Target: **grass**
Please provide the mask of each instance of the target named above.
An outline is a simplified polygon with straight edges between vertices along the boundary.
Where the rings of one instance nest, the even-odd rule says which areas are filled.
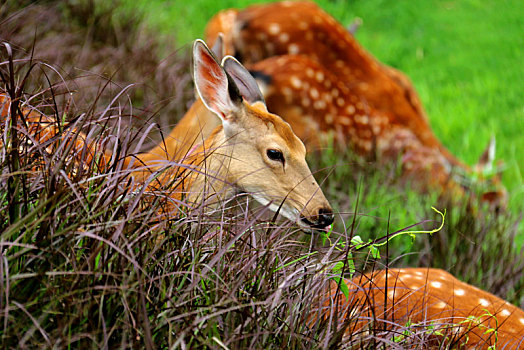
[[[62,123],[63,131],[47,143],[28,142],[20,125],[19,147],[11,148],[9,123],[24,117],[16,111],[1,121],[0,172],[0,342],[3,347],[154,348],[180,347],[279,348],[340,346],[341,325],[333,321],[308,323],[308,315],[315,310],[337,263],[345,256],[320,245],[318,235],[304,238],[289,222],[275,222],[260,209],[248,207],[242,197],[223,204],[224,208],[215,214],[180,203],[181,215],[168,220],[159,220],[158,211],[165,203],[162,195],[139,186],[130,191],[128,172],[120,170],[118,157],[105,172],[99,172],[96,160],[88,160],[85,154],[67,146],[75,135]],[[93,1],[32,5],[15,16],[19,5],[13,1],[0,6],[9,20],[0,19],[0,38],[8,38],[15,51],[11,57],[2,45],[0,56],[1,88],[19,94],[21,101],[60,121],[84,121],[84,131],[91,130],[91,140],[111,147],[117,138],[121,156],[134,152],[139,139],[156,140],[138,127],[158,119],[168,127],[186,109],[192,93],[189,81],[187,56],[143,29],[140,20],[118,16],[119,7],[105,8],[101,14]],[[372,265],[445,267],[459,277],[523,307],[524,259],[514,239],[522,226],[518,215],[511,211],[500,216],[481,210],[476,213],[466,206],[448,206],[445,229],[431,237],[419,235],[413,243],[408,236],[393,241],[383,249],[381,260],[371,259],[366,252],[357,253],[348,240],[355,235],[375,239],[419,222],[417,228],[429,230],[439,225],[440,217],[430,210],[436,198],[401,192],[395,168],[381,169],[350,156],[328,150],[320,156],[312,155],[310,164],[332,204],[340,212],[331,241],[341,240],[355,257],[357,272]],[[394,338],[394,332],[369,335],[362,348],[373,348]],[[406,335],[404,347],[430,346],[425,332],[412,337],[400,327]],[[93,17],[98,12],[99,24],[81,20]],[[335,2],[328,6],[343,6]]]

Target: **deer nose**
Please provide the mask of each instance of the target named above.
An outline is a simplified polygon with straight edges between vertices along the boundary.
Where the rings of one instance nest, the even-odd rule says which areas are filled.
[[[332,224],[334,220],[334,215],[331,209],[332,208],[320,208],[319,210],[317,224],[315,225],[323,228],[328,226]]]

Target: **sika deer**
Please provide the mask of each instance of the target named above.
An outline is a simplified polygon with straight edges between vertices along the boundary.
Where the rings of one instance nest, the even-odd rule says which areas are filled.
[[[458,162],[440,143],[431,131],[430,126],[419,99],[408,78],[400,72],[382,64],[360,46],[351,34],[338,22],[314,3],[301,1],[285,1],[268,4],[251,6],[241,11],[226,10],[216,15],[209,23],[206,30],[206,41],[212,45],[220,32],[224,33],[225,48],[226,54],[234,55],[248,65],[270,57],[291,54],[301,54],[320,64],[335,75],[359,97],[361,102],[383,112],[391,113],[398,122],[413,130],[415,134],[427,146],[439,148],[454,164]]]
[[[334,310],[340,310],[339,320],[348,324],[345,330],[346,342],[350,339],[358,344],[358,337],[364,335],[368,329],[397,329],[399,335],[405,334],[406,327],[414,333],[423,332],[430,338],[437,338],[438,344],[444,340],[446,345],[456,348],[493,349],[521,349],[524,345],[524,311],[513,305],[489,293],[460,281],[450,274],[440,269],[409,268],[383,270],[360,276],[346,282],[349,288],[348,299],[334,285],[328,298],[323,300],[323,305],[313,317],[313,321],[333,317]]]

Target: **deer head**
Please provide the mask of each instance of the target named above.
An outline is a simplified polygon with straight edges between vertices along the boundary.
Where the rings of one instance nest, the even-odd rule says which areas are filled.
[[[289,124],[285,122],[278,116],[268,112],[261,93],[256,82],[246,69],[234,57],[226,56],[220,65],[203,41],[196,40],[193,48],[194,62],[194,79],[197,92],[207,109],[219,117],[222,124],[210,137],[207,147],[214,150],[208,158],[207,168],[241,191],[248,192],[259,202],[289,219],[298,222],[302,228],[325,228],[333,222],[334,217],[330,206],[313,176],[305,160],[306,150],[304,144],[293,132]]]

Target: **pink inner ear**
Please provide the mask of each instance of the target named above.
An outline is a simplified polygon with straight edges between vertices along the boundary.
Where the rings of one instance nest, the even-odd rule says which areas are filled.
[[[224,71],[207,50],[203,47],[199,47],[195,57],[195,83],[203,101],[208,108],[223,119],[232,111],[232,103],[228,94],[227,79]]]

